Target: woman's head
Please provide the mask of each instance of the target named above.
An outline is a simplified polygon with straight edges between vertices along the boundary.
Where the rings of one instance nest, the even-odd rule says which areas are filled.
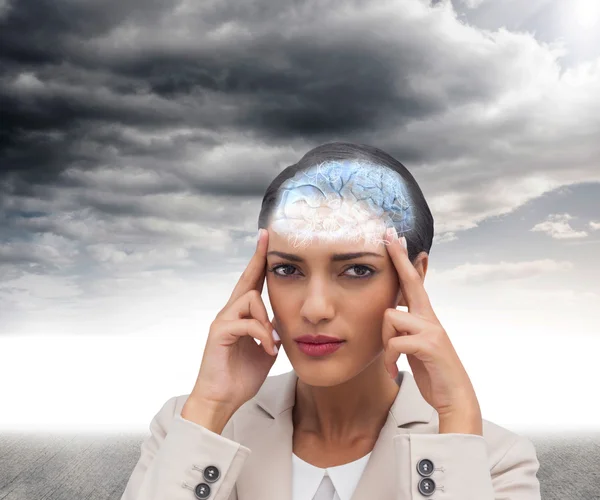
[[[374,147],[343,142],[322,145],[310,151],[296,164],[289,166],[276,177],[268,188],[263,199],[258,225],[269,232],[267,263],[267,286],[278,332],[290,361],[301,378],[311,385],[335,385],[355,376],[373,362],[382,353],[381,326],[385,309],[405,304],[400,291],[397,273],[384,245],[384,234],[387,227],[395,227],[399,236],[406,236],[410,260],[424,279],[433,236],[433,218],[421,191],[414,178],[402,164],[386,153]],[[319,358],[310,357],[299,350],[294,338],[307,334],[312,335],[323,334],[338,337],[346,341],[335,353]],[[341,260],[333,255],[369,251],[376,254]]]

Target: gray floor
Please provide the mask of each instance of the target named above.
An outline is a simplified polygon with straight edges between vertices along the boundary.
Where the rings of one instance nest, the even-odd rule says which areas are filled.
[[[129,476],[139,457],[139,446],[145,435],[124,434],[120,436],[84,435],[61,436],[47,435],[0,434],[0,500],[119,500]],[[600,433],[580,436],[569,435],[565,437],[549,436],[527,436],[534,442],[541,466],[538,475],[541,484],[542,500],[600,500]]]

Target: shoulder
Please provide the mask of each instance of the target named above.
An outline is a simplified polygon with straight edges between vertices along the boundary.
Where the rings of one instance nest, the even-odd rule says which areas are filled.
[[[507,461],[526,459],[536,460],[536,452],[532,441],[527,437],[485,418],[483,420],[483,436],[464,434],[438,434],[439,425],[438,414],[434,410],[432,419],[429,423],[416,426],[410,430],[413,434],[435,434],[437,441],[447,443],[452,446],[458,443],[466,443],[480,440],[481,444],[487,453],[489,467],[492,472],[504,466]]]
[[[519,456],[526,456],[536,458],[536,452],[533,442],[527,437],[500,425],[489,420],[483,419],[483,437],[487,445],[488,455],[490,459],[490,469],[492,470],[501,463],[508,457],[512,455]]]
[[[289,404],[293,404],[293,399],[295,396],[292,384],[295,380],[291,371],[280,374],[267,376],[261,387],[255,396],[246,402],[237,410],[236,415],[251,411],[257,406],[278,406],[277,409],[285,409],[280,405]],[[166,415],[171,411],[175,414],[180,414],[182,409],[190,395],[189,393],[171,397],[163,406]]]
[[[238,408],[226,426],[226,431],[237,422],[241,422],[256,416],[268,416],[281,411],[287,403],[288,406],[294,403],[290,396],[295,397],[288,384],[292,380],[289,372],[281,374],[267,376],[257,394]],[[184,405],[191,394],[187,393],[174,396],[170,398],[165,402],[155,418],[157,418],[166,426],[178,415],[180,415]]]

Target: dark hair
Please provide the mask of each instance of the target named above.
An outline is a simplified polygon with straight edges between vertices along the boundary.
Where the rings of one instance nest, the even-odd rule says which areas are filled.
[[[412,263],[420,252],[430,253],[434,231],[434,223],[432,214],[418,184],[410,172],[397,160],[390,155],[375,147],[363,144],[357,144],[346,142],[333,142],[321,145],[311,150],[302,157],[298,163],[288,166],[271,182],[264,195],[258,221],[258,228],[267,228],[278,201],[279,188],[286,180],[295,176],[297,172],[307,170],[319,164],[332,160],[364,160],[369,163],[386,167],[398,173],[404,182],[414,205],[414,225],[408,232],[404,232],[407,241],[409,257]],[[403,233],[396,227],[400,237]]]

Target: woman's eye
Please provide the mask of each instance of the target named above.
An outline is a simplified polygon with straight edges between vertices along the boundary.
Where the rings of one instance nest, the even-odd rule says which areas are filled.
[[[353,269],[357,269],[362,270],[358,273],[353,276],[349,275],[350,279],[361,279],[369,277],[374,274],[374,271],[370,268],[366,266],[356,264],[346,269],[346,271]],[[289,268],[296,269],[293,265],[285,264],[277,265],[268,270],[276,276],[283,278],[293,276],[293,274],[289,274],[285,273],[281,274],[277,272],[275,272],[281,268]]]

